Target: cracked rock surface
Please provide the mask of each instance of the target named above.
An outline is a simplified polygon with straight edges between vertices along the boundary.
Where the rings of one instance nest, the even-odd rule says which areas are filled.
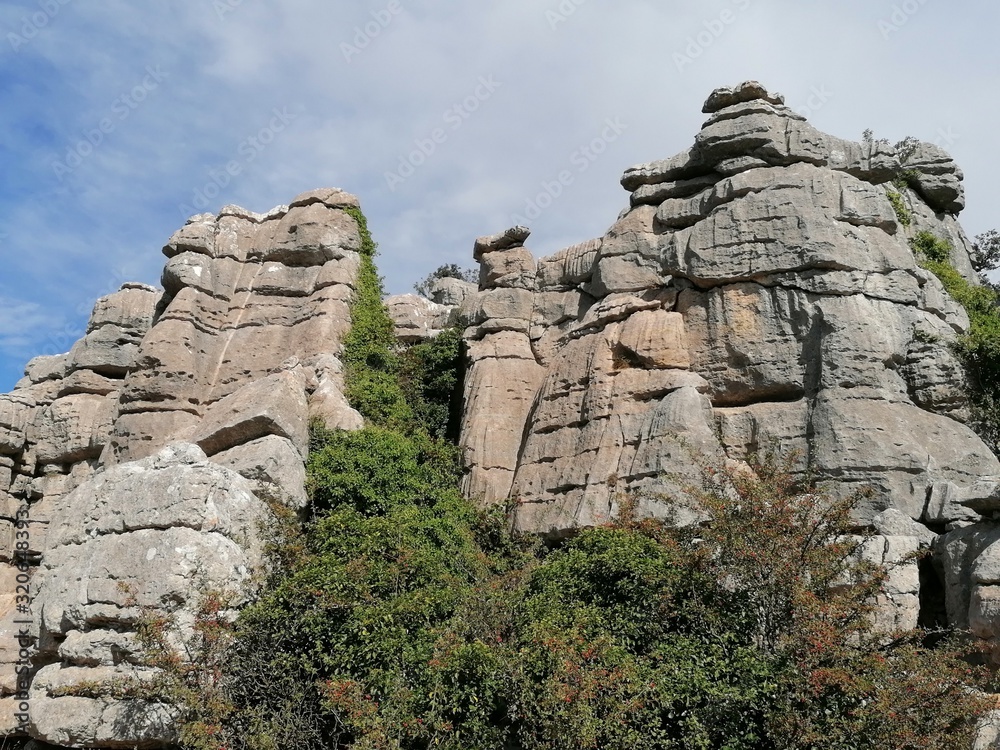
[[[166,706],[73,694],[74,687],[144,676],[131,638],[138,606],[171,613],[184,628],[207,589],[231,593],[237,606],[262,562],[260,524],[267,512],[263,499],[280,501],[301,512],[307,505],[304,470],[310,417],[321,419],[331,428],[358,429],[363,421],[344,399],[340,340],[351,324],[348,309],[360,261],[361,236],[349,209],[358,208],[357,198],[334,188],[308,192],[263,215],[229,205],[217,215],[194,216],[166,242],[162,289],[131,283],[96,303],[84,336],[65,354],[33,359],[13,393],[0,396],[0,574],[7,583],[0,594],[0,734],[16,733],[18,634],[26,628],[33,653],[30,673],[31,737],[56,745],[84,747],[163,747],[174,741],[172,714]],[[33,602],[28,628],[15,605],[15,514],[25,508]]]

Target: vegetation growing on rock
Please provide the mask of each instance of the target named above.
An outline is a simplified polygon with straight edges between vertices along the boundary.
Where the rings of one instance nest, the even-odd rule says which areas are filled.
[[[951,297],[961,304],[969,316],[970,330],[958,340],[957,350],[966,367],[972,383],[973,426],[995,452],[1000,452],[1000,404],[997,399],[1000,388],[1000,294],[989,284],[973,284],[959,274],[951,264],[950,260],[953,249],[948,241],[929,232],[920,232],[911,240],[911,244],[922,266],[935,274]]]
[[[457,383],[455,336],[418,354],[404,367],[376,300],[380,290],[373,264],[352,310],[355,328],[348,340],[349,390],[369,425],[356,433],[334,433],[314,425],[309,480],[316,515],[279,550],[281,560],[259,600],[242,613],[226,650],[225,693],[215,726],[201,724],[192,747],[409,749],[702,748],[929,748],[960,745],[969,738],[983,702],[965,687],[982,676],[960,660],[961,650],[949,642],[928,649],[920,632],[894,635],[872,631],[872,602],[887,573],[860,554],[868,540],[851,535],[854,498],[833,501],[765,459],[719,470],[706,466],[703,485],[687,489],[714,522],[681,528],[634,516],[629,498],[618,522],[582,531],[553,550],[511,535],[502,512],[480,512],[459,496],[454,448],[441,439],[446,391]],[[352,390],[357,381],[377,389],[378,398]]]

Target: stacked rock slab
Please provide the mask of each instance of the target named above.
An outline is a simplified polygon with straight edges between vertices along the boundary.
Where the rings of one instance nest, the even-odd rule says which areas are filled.
[[[614,518],[626,493],[650,516],[676,515],[683,485],[698,476],[703,458],[741,459],[752,451],[774,449],[842,493],[864,486],[873,490],[857,520],[882,534],[879,558],[899,560],[947,527],[972,522],[977,515],[968,505],[996,496],[1000,462],[968,426],[962,369],[949,348],[969,320],[932,274],[919,267],[907,239],[928,230],[953,241],[955,268],[973,280],[966,239],[954,216],[963,206],[960,170],[938,150],[922,144],[904,166],[920,176],[902,194],[915,216],[910,227],[901,226],[886,193],[903,168],[892,147],[880,142],[854,143],[822,134],[757,83],[714,92],[704,108],[708,116],[692,147],[669,159],[632,167],[622,177],[630,205],[604,236],[535,261],[522,245],[528,234],[522,227],[476,243],[485,285],[459,309],[470,353],[463,440],[467,494],[485,503],[515,501],[514,524],[523,531],[558,536]],[[919,612],[916,567],[893,583],[894,625],[915,626]]]
[[[404,344],[415,344],[434,338],[447,328],[455,325],[457,309],[463,301],[478,291],[478,285],[455,278],[446,277],[434,280],[430,288],[430,299],[414,294],[393,295],[385,299],[388,312],[394,323],[394,333],[397,340]]]
[[[18,691],[29,679],[30,736],[56,745],[103,747],[161,747],[175,740],[168,707],[96,697],[73,688],[143,674],[131,632],[140,608],[172,612],[181,626],[189,626],[200,595],[211,589],[234,594],[234,607],[263,563],[260,536],[268,499],[303,509],[309,419],[320,418],[331,428],[357,429],[363,420],[345,401],[339,356],[360,259],[361,235],[350,210],[358,207],[357,198],[334,188],[299,195],[291,204],[260,215],[235,207],[193,218],[168,241],[161,290],[131,283],[96,304],[85,336],[65,355],[33,359],[13,393],[0,396],[0,513],[9,520],[26,510],[29,550],[17,549],[13,524],[3,519],[0,615],[0,733],[18,733]],[[33,603],[27,625],[15,599],[15,550],[31,565]],[[30,672],[17,684],[18,634],[30,630]]]

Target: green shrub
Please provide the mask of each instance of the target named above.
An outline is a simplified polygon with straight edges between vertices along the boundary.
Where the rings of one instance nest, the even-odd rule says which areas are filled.
[[[461,415],[462,359],[462,332],[456,328],[450,328],[429,341],[409,347],[401,357],[401,380],[409,403],[413,405],[417,422],[434,437],[445,438],[458,442]]]
[[[902,195],[898,192],[887,189],[886,193],[899,223],[903,226],[910,226],[912,222],[912,214],[910,210],[905,204]]]
[[[909,244],[918,258],[933,263],[950,263],[951,256],[953,248],[950,242],[927,231],[922,231],[917,233],[915,237],[909,240]]]
[[[429,499],[455,492],[458,477],[456,453],[427,436],[408,436],[398,431],[380,427],[367,427],[359,431],[332,433],[324,446],[310,454],[308,466],[308,482],[311,498],[317,511],[346,507],[366,515],[383,514],[394,506],[402,504],[423,504]]]
[[[921,232],[911,242],[922,266],[935,274],[951,297],[961,304],[969,316],[970,326],[969,332],[959,338],[956,350],[966,368],[971,382],[972,426],[996,454],[1000,452],[1000,330],[1000,295],[992,286],[969,283],[950,263],[952,247],[949,242],[928,232]]]

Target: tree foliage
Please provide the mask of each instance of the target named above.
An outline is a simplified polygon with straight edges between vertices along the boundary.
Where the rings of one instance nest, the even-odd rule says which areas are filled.
[[[479,276],[479,272],[475,269],[464,268],[454,263],[441,265],[422,280],[414,284],[414,290],[420,295],[427,298],[431,297],[433,287],[435,282],[443,278],[452,278],[471,283],[477,283]]]
[[[980,274],[981,278],[986,281],[985,274],[990,271],[997,270],[1000,265],[1000,233],[995,229],[977,235],[974,239],[970,259],[975,271]]]

